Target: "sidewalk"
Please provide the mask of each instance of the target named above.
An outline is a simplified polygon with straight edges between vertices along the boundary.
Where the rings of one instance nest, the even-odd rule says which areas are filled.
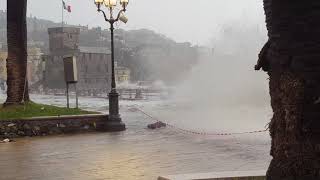
[[[209,173],[191,174],[177,175],[165,176],[161,176],[157,179],[160,180],[265,180],[265,171],[261,170],[262,171],[233,171],[219,172]]]

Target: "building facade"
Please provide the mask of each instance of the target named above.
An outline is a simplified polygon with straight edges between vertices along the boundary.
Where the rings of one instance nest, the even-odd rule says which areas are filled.
[[[1,81],[6,81],[7,77],[6,62],[7,56],[7,52],[3,51],[0,50],[0,81],[3,80]]]
[[[85,47],[79,46],[79,41],[80,29],[72,27],[60,27],[56,28],[48,28],[49,38],[49,49],[50,51],[48,55],[44,56],[45,64],[45,88],[54,89],[65,89],[66,85],[64,78],[64,74],[63,57],[67,55],[72,55],[76,57],[77,68],[78,74],[78,80],[77,87],[80,93],[87,93],[91,94],[97,93],[108,92],[111,88],[111,55],[110,51],[106,48],[96,47]]]
[[[42,72],[41,74],[42,68],[43,68],[41,59],[42,53],[40,48],[33,47],[29,47],[31,48],[28,48],[27,69],[27,76],[30,87],[31,86],[35,83],[41,81],[42,77]]]
[[[130,69],[126,67],[118,66],[117,62],[115,65],[115,74],[116,82],[117,84],[128,83],[130,82],[130,73],[131,73]]]
[[[28,51],[27,62],[27,77],[29,85],[30,86],[31,86],[35,83],[39,82],[42,78],[41,70],[42,68],[42,63],[41,58],[42,54],[40,48],[30,47],[29,47],[27,51]],[[6,62],[7,56],[8,54],[6,49],[0,49],[0,86],[3,91],[7,78],[7,73]]]
[[[7,75],[6,62],[7,56],[7,52],[5,51],[1,51],[1,48],[0,50],[0,92],[2,92],[6,90],[6,85]]]

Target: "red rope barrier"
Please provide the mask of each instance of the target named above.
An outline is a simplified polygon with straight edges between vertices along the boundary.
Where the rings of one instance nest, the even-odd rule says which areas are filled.
[[[161,122],[165,124],[166,124],[166,126],[184,133],[189,134],[201,135],[208,136],[227,136],[238,135],[253,134],[267,132],[268,130],[268,128],[267,128],[264,130],[249,131],[245,132],[233,133],[212,133],[200,132],[184,129],[180,128],[166,122],[160,120],[156,118],[139,108],[138,106],[134,105],[134,107],[135,109],[151,119],[157,122]]]

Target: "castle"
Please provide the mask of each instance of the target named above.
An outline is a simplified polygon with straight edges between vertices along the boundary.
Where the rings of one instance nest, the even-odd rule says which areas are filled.
[[[102,93],[108,92],[111,88],[111,52],[107,48],[95,47],[87,47],[79,46],[79,41],[80,29],[73,27],[59,27],[55,28],[48,28],[49,38],[49,54],[44,56],[43,58],[45,62],[45,70],[44,87],[47,89],[58,89],[63,90],[66,86],[64,78],[64,74],[63,57],[67,55],[72,55],[76,57],[78,73],[78,80],[77,87],[79,90],[80,94],[87,94],[89,95],[104,92]]]

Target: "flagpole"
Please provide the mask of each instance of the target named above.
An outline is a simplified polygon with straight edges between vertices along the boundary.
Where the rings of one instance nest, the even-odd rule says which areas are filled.
[[[61,0],[62,14],[62,23],[61,21],[62,25],[61,25],[63,28],[64,24],[64,7],[63,0]]]

